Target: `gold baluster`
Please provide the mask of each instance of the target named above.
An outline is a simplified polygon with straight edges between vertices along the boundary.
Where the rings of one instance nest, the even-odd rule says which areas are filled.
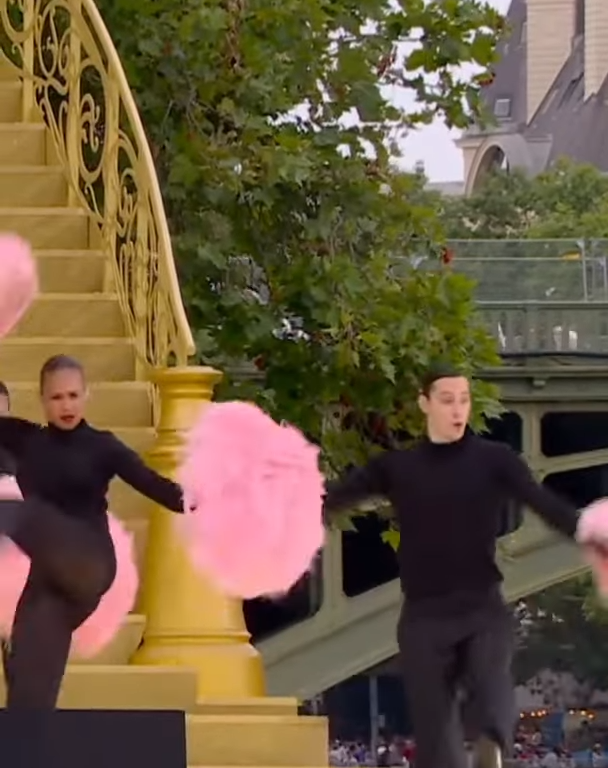
[[[175,529],[175,515],[160,508],[152,510],[143,580],[142,607],[147,619],[144,641],[134,660],[138,664],[165,665],[172,664],[194,668],[198,673],[198,692],[201,697],[252,697],[264,695],[265,685],[262,661],[257,651],[250,645],[242,610],[242,603],[223,594],[194,570]],[[202,407],[211,401],[214,388],[221,379],[222,374],[211,368],[184,367],[160,370],[153,375],[153,381],[159,389],[160,403],[160,420],[156,445],[150,455],[151,464],[164,474],[173,475],[179,462],[183,434],[191,425]]]
[[[34,74],[35,59],[34,42],[34,27],[36,10],[34,0],[25,0],[23,7],[23,29],[25,36],[22,45],[22,61],[21,63],[23,75],[22,104],[22,118],[23,122],[28,122],[33,118],[35,103]]]
[[[81,90],[80,85],[82,52],[81,51],[81,44],[74,18],[74,13],[70,17],[69,46],[69,64],[67,70],[68,85],[67,98],[68,102],[65,141],[65,148],[68,165],[67,169],[71,176],[68,194],[68,205],[72,207],[77,206],[79,199],[79,192],[81,164],[80,155],[82,137],[81,114]],[[79,0],[74,0],[77,12],[81,11]]]

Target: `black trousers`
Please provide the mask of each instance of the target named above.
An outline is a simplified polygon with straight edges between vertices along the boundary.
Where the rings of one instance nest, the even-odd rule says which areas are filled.
[[[13,501],[0,500],[0,535],[8,536],[30,558],[31,564],[28,580],[18,604],[10,644],[4,661],[7,686],[7,709],[46,711],[55,709],[70,650],[72,634],[96,609],[102,597],[112,584],[116,573],[116,563],[113,545],[108,532],[66,515],[54,507],[37,500]]]
[[[511,667],[514,642],[512,616],[497,590],[483,595],[455,595],[447,599],[411,605],[404,604],[399,622],[398,635],[403,673],[416,743],[416,768],[467,768],[468,763],[464,747],[465,737],[462,720],[462,704],[457,694],[460,689],[466,692],[467,737],[475,739],[486,735],[505,751],[509,750],[515,724],[515,706]]]

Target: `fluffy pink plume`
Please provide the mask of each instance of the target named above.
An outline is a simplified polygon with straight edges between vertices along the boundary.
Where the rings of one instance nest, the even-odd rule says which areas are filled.
[[[585,556],[592,569],[593,574],[598,591],[603,598],[608,598],[608,499],[600,499],[583,510],[580,517],[577,530],[577,541],[583,545],[588,543],[589,547],[585,549]],[[605,551],[599,550],[598,546]]]
[[[227,402],[210,405],[203,409],[188,437],[179,479],[183,489],[186,514],[176,519],[194,564],[228,594],[246,599],[284,594],[307,572],[324,541],[322,510],[324,483],[318,461],[319,450],[309,443],[299,431],[288,425],[278,424],[256,406],[245,402]]]
[[[116,552],[117,564],[117,573],[113,585],[103,598],[94,614],[76,630],[73,636],[72,648],[80,657],[85,658],[93,656],[103,649],[114,637],[134,604],[138,587],[138,572],[133,556],[132,537],[117,519],[109,514],[109,525]],[[29,558],[7,538],[0,543],[0,630],[5,636],[10,634],[18,601],[26,582],[30,565]],[[22,498],[15,479],[3,476],[0,480],[0,498]]]
[[[22,318],[29,308],[38,293],[38,276],[36,264],[29,244],[15,234],[0,234],[0,339],[9,334]]]

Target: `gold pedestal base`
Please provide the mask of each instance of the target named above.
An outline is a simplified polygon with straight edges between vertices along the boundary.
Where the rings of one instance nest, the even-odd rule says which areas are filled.
[[[265,694],[265,681],[262,661],[260,656],[252,646],[246,643],[230,645],[223,641],[215,645],[210,642],[201,646],[201,637],[185,638],[178,644],[174,635],[165,642],[159,637],[150,637],[134,656],[132,663],[139,665],[177,666],[194,670],[197,674],[197,693],[199,697],[243,698],[261,696]]]

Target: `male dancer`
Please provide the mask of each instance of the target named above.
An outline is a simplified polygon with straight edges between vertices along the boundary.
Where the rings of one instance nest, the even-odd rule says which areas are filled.
[[[515,720],[513,687],[510,670],[513,648],[512,616],[503,600],[500,587],[502,576],[495,563],[496,535],[505,506],[510,500],[530,507],[553,528],[572,539],[577,529],[577,510],[536,482],[527,466],[507,445],[482,439],[468,430],[471,402],[470,381],[452,368],[437,368],[425,376],[418,403],[425,416],[427,437],[409,451],[392,450],[379,454],[364,467],[348,472],[344,477],[327,485],[325,509],[329,517],[333,511],[351,508],[367,499],[384,497],[392,503],[402,538],[398,555],[402,588],[406,595],[398,625],[398,639],[417,748],[416,768],[467,768],[457,690],[464,685],[471,699],[471,718],[478,741],[476,763],[484,768],[500,768],[503,754],[510,746]]]

